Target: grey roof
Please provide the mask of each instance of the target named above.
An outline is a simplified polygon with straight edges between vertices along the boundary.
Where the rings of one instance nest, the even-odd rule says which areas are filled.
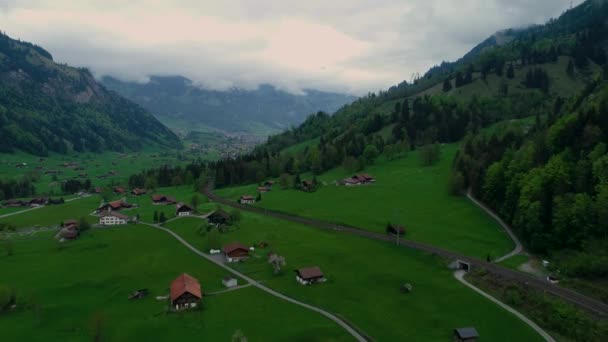
[[[457,334],[459,338],[463,339],[478,338],[479,334],[478,333],[474,327],[464,327],[466,328],[461,328],[455,329],[455,333]]]

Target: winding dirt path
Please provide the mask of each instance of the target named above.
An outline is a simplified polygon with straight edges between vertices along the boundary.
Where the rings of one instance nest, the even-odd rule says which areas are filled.
[[[467,273],[463,270],[459,270],[454,273],[454,276],[457,280],[481,295],[498,305],[516,316],[525,323],[531,327],[547,341],[552,342],[556,341],[545,331],[539,326],[519,312],[507,305],[503,303],[489,294],[471,284],[464,279],[464,275]]]
[[[307,309],[318,313],[333,321],[345,330],[358,341],[363,342],[368,341],[352,327],[341,319],[329,312],[319,308],[297,300],[282,294],[263,285],[259,282],[227,266],[223,263],[204,253],[197,249],[176,233],[168,229],[158,225],[141,222],[140,223],[166,232],[171,235],[186,247],[199,256],[229,272],[243,279],[253,286],[273,296],[283,300],[303,307]]]
[[[509,225],[505,222],[495,213],[489,208],[473,196],[469,188],[466,195],[468,199],[480,208],[501,225],[501,226],[507,233],[515,244],[515,248],[509,253],[494,260],[495,263],[498,263],[519,254],[523,251],[523,246],[518,238]]]

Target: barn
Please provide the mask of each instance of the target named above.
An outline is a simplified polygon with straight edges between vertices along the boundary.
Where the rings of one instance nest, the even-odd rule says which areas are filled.
[[[183,273],[172,282],[170,289],[171,308],[176,311],[197,307],[202,299],[202,293],[199,281],[195,278],[185,273]]]

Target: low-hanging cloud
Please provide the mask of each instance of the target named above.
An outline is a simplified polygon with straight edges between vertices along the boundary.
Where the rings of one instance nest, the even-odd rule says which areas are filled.
[[[150,75],[184,75],[205,88],[222,89],[233,87],[252,88],[264,82],[294,92],[312,88],[360,94],[388,87],[445,60],[454,60],[494,32],[501,29],[541,23],[558,15],[570,6],[570,0],[465,0],[456,2],[445,0],[336,0],[332,1],[240,0],[207,1],[181,0],[167,2],[156,0],[133,0],[128,2],[112,0],[90,2],[59,0],[0,0],[0,29],[12,36],[41,45],[52,53],[56,61],[89,68],[98,76],[109,75],[125,80],[146,81]]]

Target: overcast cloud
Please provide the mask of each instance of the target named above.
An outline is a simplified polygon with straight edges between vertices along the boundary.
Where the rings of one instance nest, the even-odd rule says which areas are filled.
[[[149,75],[184,75],[206,88],[223,89],[233,86],[251,88],[261,83],[268,83],[293,92],[306,88],[339,91],[360,94],[386,88],[445,60],[455,60],[497,30],[543,23],[550,18],[557,16],[570,6],[570,0],[316,0],[299,1],[279,0],[223,0],[219,1],[191,0],[70,1],[64,0],[0,0],[0,29],[13,37],[39,44],[52,53],[56,61],[90,68],[96,76],[109,75],[125,80],[146,81]]]

